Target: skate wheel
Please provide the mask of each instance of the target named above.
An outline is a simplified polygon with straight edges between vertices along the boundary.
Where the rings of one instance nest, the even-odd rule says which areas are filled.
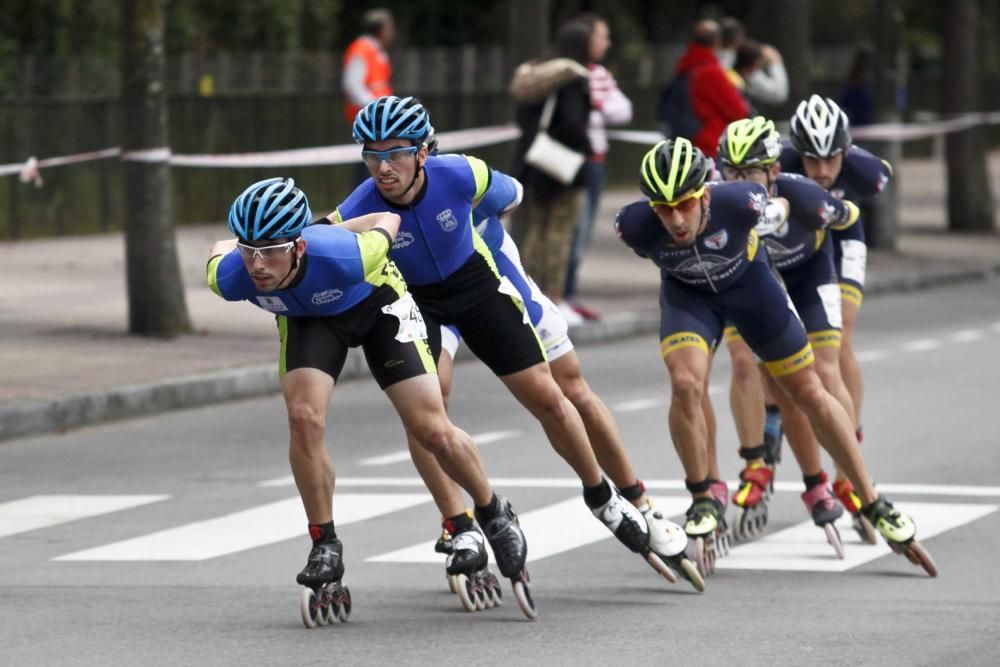
[[[859,512],[854,515],[852,522],[856,531],[863,542],[872,545],[878,544],[878,536],[877,532],[869,520]]]
[[[733,518],[733,525],[732,534],[733,538],[737,543],[745,539],[744,531],[743,516],[744,508],[738,508],[734,511]]]
[[[477,597],[474,589],[473,582],[464,574],[455,575],[456,584],[459,598],[463,607],[466,611],[471,613],[476,611],[478,607]]]
[[[341,586],[341,592],[340,599],[337,605],[337,615],[341,623],[346,623],[350,616],[352,609],[352,604],[350,592],[348,586]]]
[[[530,593],[530,586],[526,580],[521,579],[513,582],[512,587],[515,598],[523,614],[530,620],[535,620],[538,614],[532,597]]]
[[[305,627],[311,629],[316,627],[318,623],[318,613],[316,605],[316,596],[314,591],[310,588],[302,587],[300,595],[300,612],[302,621]]]
[[[708,577],[707,564],[705,557],[705,549],[704,538],[700,537],[690,538],[691,553],[693,560],[702,577]]]
[[[458,587],[456,581],[456,575],[447,575],[448,585],[450,593],[454,594],[458,594]]]
[[[705,582],[694,563],[689,558],[682,558],[680,562],[680,566],[685,576],[695,589],[700,592],[704,592],[705,588]]]
[[[913,563],[923,568],[930,577],[938,577],[938,570],[936,565],[930,555],[918,541],[912,540],[907,546],[905,553],[908,559]]]
[[[654,552],[650,551],[645,556],[648,563],[664,578],[671,583],[676,583],[677,577],[673,570]]]
[[[845,553],[842,541],[838,530],[832,522],[823,525],[828,543],[832,546],[838,559],[843,560],[845,557]]]

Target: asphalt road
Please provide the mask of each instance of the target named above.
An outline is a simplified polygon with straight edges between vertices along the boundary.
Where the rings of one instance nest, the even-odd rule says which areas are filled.
[[[913,514],[942,575],[934,580],[884,548],[860,545],[848,528],[843,532],[849,560],[838,563],[796,496],[802,489],[790,455],[779,469],[767,538],[735,549],[701,595],[682,583],[668,585],[637,557],[625,551],[587,514],[571,471],[546,444],[540,429],[480,364],[460,365],[453,404],[453,420],[481,440],[488,471],[522,517],[534,557],[530,565],[540,616],[533,624],[520,615],[506,583],[504,607],[467,615],[447,589],[442,564],[430,549],[440,520],[405,456],[401,427],[372,380],[344,383],[335,394],[328,434],[339,478],[337,511],[355,609],[348,624],[306,631],[300,624],[295,576],[308,551],[304,517],[287,475],[285,420],[280,399],[270,397],[0,444],[0,663],[12,665],[345,664],[616,664],[622,662],[689,664],[994,664],[1000,644],[1000,591],[994,555],[1000,547],[1000,457],[996,450],[996,387],[1000,386],[1000,294],[991,283],[896,296],[881,296],[865,304],[859,336],[867,386],[865,455],[882,490]],[[670,392],[654,336],[580,349],[588,378],[617,416],[638,469],[664,508],[683,510],[682,471],[667,435],[665,409]],[[721,352],[713,374],[723,471],[733,480],[740,467],[726,396],[729,357]]]

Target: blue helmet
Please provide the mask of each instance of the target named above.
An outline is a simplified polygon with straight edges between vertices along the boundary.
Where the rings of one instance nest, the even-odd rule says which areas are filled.
[[[228,227],[231,233],[241,240],[250,242],[262,240],[297,237],[303,228],[311,222],[312,214],[305,194],[296,186],[292,178],[272,178],[257,182],[247,188],[232,204],[228,218]]]
[[[423,143],[433,131],[429,114],[420,101],[412,97],[399,98],[395,96],[384,96],[370,102],[360,109],[355,118],[352,129],[354,141],[360,144],[398,138],[410,140],[417,144]]]

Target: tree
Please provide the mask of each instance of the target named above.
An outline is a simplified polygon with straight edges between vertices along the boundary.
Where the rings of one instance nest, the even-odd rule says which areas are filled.
[[[994,228],[993,209],[984,149],[985,142],[979,125],[947,135],[946,150],[948,181],[948,227],[953,230],[993,232]],[[953,3],[945,14],[945,27],[943,93],[943,112],[948,115],[980,111],[980,95],[979,64],[977,56],[977,37],[979,18],[979,3],[975,0]]]
[[[129,331],[133,334],[169,337],[191,332],[192,328],[187,310],[176,248],[171,208],[171,189],[165,77],[164,25],[164,0],[121,0],[122,52],[122,159],[124,163],[126,222],[125,226],[126,272],[129,312]]]
[[[544,55],[547,51],[550,41],[550,0],[514,0],[510,5],[510,31],[509,35],[510,53],[514,65]]]

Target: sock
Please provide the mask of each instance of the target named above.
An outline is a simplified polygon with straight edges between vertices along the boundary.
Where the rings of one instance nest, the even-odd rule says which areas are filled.
[[[612,497],[613,493],[610,485],[607,480],[602,478],[601,482],[597,485],[593,487],[583,486],[583,494],[586,505],[592,509],[605,505]]]
[[[631,502],[633,502],[642,496],[646,490],[644,483],[640,480],[637,479],[634,485],[623,487],[619,489],[623,497]]]
[[[457,535],[473,528],[473,522],[470,510],[462,513],[445,519],[442,523],[443,528],[449,532],[453,536]]]
[[[494,492],[488,505],[484,506],[480,506],[476,505],[475,510],[477,514],[481,514],[490,517],[494,516],[498,513],[500,508],[498,498]]]
[[[813,475],[804,475],[803,480],[807,490],[811,489],[816,486],[824,483],[828,480],[825,472],[821,471],[817,474]]]
[[[334,522],[332,521],[322,524],[309,524],[308,528],[310,536],[314,545],[321,543],[328,542],[336,539],[336,533],[334,527]]]

